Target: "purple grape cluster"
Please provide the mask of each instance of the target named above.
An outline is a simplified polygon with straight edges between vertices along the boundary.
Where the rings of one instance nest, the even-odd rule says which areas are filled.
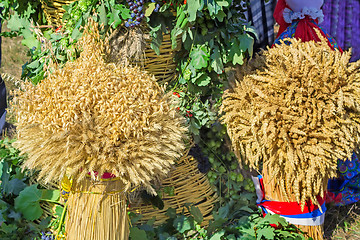
[[[154,12],[158,12],[160,8],[160,4],[158,2],[155,7]],[[152,3],[156,3],[156,0],[151,0]]]
[[[129,8],[131,12],[131,18],[130,18],[125,22],[125,26],[128,27],[134,27],[140,24],[142,20],[145,16],[143,12],[143,8],[144,0],[126,0],[129,6]]]
[[[41,239],[44,240],[54,240],[54,235],[50,232],[45,233],[43,230],[41,233]]]

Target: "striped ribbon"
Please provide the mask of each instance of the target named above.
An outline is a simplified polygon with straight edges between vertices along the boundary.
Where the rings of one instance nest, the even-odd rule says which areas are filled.
[[[262,211],[264,215],[269,214],[277,214],[286,219],[289,223],[298,225],[309,226],[316,226],[321,225],[324,223],[326,207],[325,206],[325,199],[318,197],[318,201],[321,206],[321,210],[317,205],[312,204],[311,201],[307,201],[303,211],[301,209],[301,205],[296,202],[289,202],[271,201],[265,199],[265,193],[264,188],[263,179],[261,175],[257,177],[252,177],[255,186],[257,197],[257,205]]]

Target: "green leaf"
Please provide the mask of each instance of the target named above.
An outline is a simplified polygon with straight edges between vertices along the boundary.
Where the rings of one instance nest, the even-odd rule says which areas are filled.
[[[216,18],[221,22],[223,22],[224,19],[227,15],[221,10],[216,14]]]
[[[210,65],[214,70],[217,74],[222,74],[223,70],[224,66],[223,68],[222,58],[220,54],[220,51],[218,46],[215,46],[212,53],[210,58],[211,60],[211,65]]]
[[[190,208],[190,212],[194,218],[194,219],[197,223],[201,223],[203,220],[203,216],[199,208],[193,205]]]
[[[274,231],[276,230],[272,227],[270,226],[266,226],[268,227],[265,227],[256,231],[257,235],[257,239],[260,240],[264,237],[264,239],[265,239],[269,240],[274,239],[275,235]]]
[[[59,219],[61,217],[64,210],[64,207],[60,205],[56,205],[55,210],[55,217],[56,215]]]
[[[22,40],[22,44],[26,46],[30,49],[34,47],[39,48],[40,48],[40,44],[38,40],[37,41],[36,37],[32,36],[33,37],[26,38]]]
[[[156,7],[156,3],[150,3],[147,8],[146,7],[145,14],[143,14],[147,17],[149,17],[152,13]]]
[[[5,233],[8,234],[12,233],[18,229],[18,227],[14,224],[10,224],[2,223],[1,226],[0,230]]]
[[[207,47],[204,45],[200,45],[198,46],[192,50],[189,57],[191,58],[191,62],[190,62],[194,67],[195,69],[199,69],[204,68],[208,66],[209,54]]]
[[[146,240],[148,239],[145,231],[140,229],[136,227],[131,227],[130,230],[130,238],[133,240]]]
[[[107,24],[107,19],[105,6],[103,0],[102,3],[99,8],[99,19],[100,17],[99,22],[100,24],[104,24],[105,27]]]
[[[182,216],[178,216],[174,221],[173,225],[175,229],[181,233],[183,233],[191,229],[192,229],[191,223],[188,217],[181,215]]]
[[[36,69],[37,68],[40,66],[40,61],[38,60],[36,60],[28,64],[27,65],[28,68]]]
[[[171,208],[168,208],[165,215],[169,217],[170,218],[175,218],[176,216],[176,210],[175,209],[170,207]]]
[[[58,201],[60,197],[60,191],[58,190],[42,189],[41,192],[42,192],[41,195],[41,199],[39,200],[43,200]]]
[[[187,10],[189,15],[188,19],[191,23],[192,22],[196,20],[197,13],[198,9],[200,12],[202,5],[200,0],[187,0]]]
[[[235,53],[233,57],[233,65],[240,64],[238,65],[242,65],[244,62],[244,57],[242,53]]]
[[[214,233],[210,239],[211,240],[221,240],[221,237],[224,236],[225,232],[225,230],[220,230],[222,231],[216,232],[215,235]]]
[[[72,32],[71,37],[72,39],[77,40],[80,38],[81,34],[80,30],[78,29],[80,28],[75,28]]]
[[[121,4],[117,4],[116,6],[115,4],[115,9],[120,11],[121,18],[123,19],[127,19],[131,17],[131,15],[130,11],[125,5]]]
[[[215,0],[208,0],[208,4],[207,5],[210,15],[213,16],[218,14],[218,11],[222,9],[217,3]]]
[[[238,38],[240,42],[240,48],[244,53],[247,50],[249,53],[250,57],[252,56],[253,52],[253,50],[254,40],[252,36],[246,33],[239,36]]]
[[[195,84],[202,87],[205,86],[209,85],[209,84],[211,81],[211,77],[209,77],[206,73],[204,74],[195,81]]]
[[[23,190],[24,190],[27,185],[21,180],[17,178],[15,178],[11,180],[6,184],[4,185],[3,189],[6,194],[20,195],[18,194]]]
[[[7,28],[8,28],[12,31],[20,31],[24,26],[22,24],[22,20],[19,16],[17,12],[15,12],[8,21],[7,24]]]
[[[15,210],[16,210],[23,214],[26,219],[30,221],[36,220],[37,219],[42,215],[43,211],[40,206],[39,199],[40,201],[41,195],[41,190],[37,189],[37,184],[26,187],[23,191],[20,192],[19,196],[15,198]]]
[[[227,205],[220,207],[218,211],[218,214],[214,214],[214,217],[215,221],[217,219],[226,219],[229,213],[230,209],[230,208],[228,204]]]
[[[266,224],[264,225],[272,224],[276,224],[276,225],[280,224],[282,226],[287,226],[288,224],[286,220],[279,215],[277,214],[267,214],[264,218],[260,220],[258,224]]]

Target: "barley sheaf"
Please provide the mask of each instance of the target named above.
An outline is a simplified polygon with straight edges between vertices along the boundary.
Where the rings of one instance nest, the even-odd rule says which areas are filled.
[[[283,44],[267,50],[257,56],[247,64],[238,69],[235,82],[224,94],[221,110],[223,114],[222,122],[227,125],[227,130],[232,142],[233,149],[239,160],[243,160],[253,168],[266,170],[288,202],[291,195],[304,207],[306,201],[310,199],[317,204],[316,196],[323,196],[328,179],[337,176],[336,172],[338,159],[351,159],[352,151],[358,151],[359,135],[360,130],[357,119],[360,113],[360,62],[350,63],[351,52],[342,53],[331,50],[324,39],[320,42],[301,42],[295,39],[287,39],[290,45]]]
[[[16,144],[19,149],[28,156],[24,164],[26,168],[39,170],[39,178],[46,182],[61,180],[66,171],[74,181],[80,181],[91,172],[94,178],[96,171],[100,177],[105,172],[112,173],[126,185],[125,192],[132,185],[141,185],[153,192],[150,181],[156,177],[165,176],[172,167],[175,160],[180,157],[185,148],[184,140],[186,135],[185,119],[176,112],[171,103],[172,96],[164,93],[164,89],[157,84],[155,78],[137,68],[127,67],[105,63],[104,42],[100,40],[98,26],[94,25],[86,28],[79,45],[82,50],[81,56],[73,62],[67,62],[64,68],[58,69],[36,86],[29,83],[24,84],[22,90],[17,92],[13,104],[13,108],[16,114],[18,137]]]

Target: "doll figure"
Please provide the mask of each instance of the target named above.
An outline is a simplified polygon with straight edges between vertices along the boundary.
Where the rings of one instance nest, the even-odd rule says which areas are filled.
[[[323,21],[324,17],[321,7],[325,1],[321,0],[278,0],[274,13],[274,17],[276,21],[280,26],[278,34],[274,44],[280,44],[280,40],[287,38],[297,38],[303,41],[320,41],[315,29],[319,30],[322,35],[328,40],[329,46],[333,49],[338,49],[342,52],[335,40],[331,36],[326,33],[326,31],[319,26],[319,23]]]

